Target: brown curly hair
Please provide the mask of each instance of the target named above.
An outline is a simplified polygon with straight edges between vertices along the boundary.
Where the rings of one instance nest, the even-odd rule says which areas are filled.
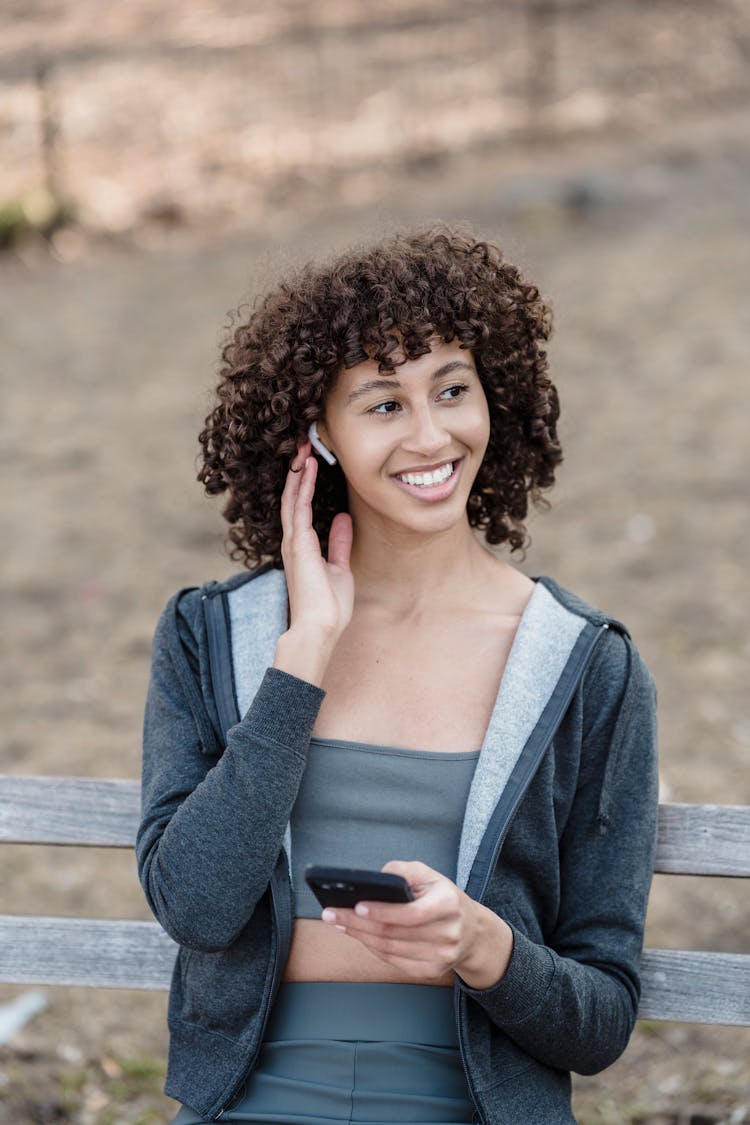
[[[341,370],[374,358],[382,373],[430,351],[428,339],[437,336],[471,350],[489,405],[491,438],[466,508],[471,526],[483,531],[489,545],[507,543],[512,551],[523,550],[529,498],[539,505],[542,490],[551,486],[562,454],[556,431],[559,408],[556,389],[548,378],[547,354],[541,345],[551,333],[551,313],[536,287],[527,283],[494,243],[479,240],[462,228],[439,224],[389,235],[372,245],[358,246],[324,264],[309,263],[265,294],[243,323],[234,323],[222,350],[216,403],[201,432],[202,464],[198,477],[209,494],[229,493],[223,515],[229,523],[230,555],[251,567],[268,560],[281,567],[280,500],[290,462],[313,420],[323,416],[326,396]],[[312,518],[325,552],[332,516],[347,509],[346,483],[339,465],[322,467],[316,487]]]

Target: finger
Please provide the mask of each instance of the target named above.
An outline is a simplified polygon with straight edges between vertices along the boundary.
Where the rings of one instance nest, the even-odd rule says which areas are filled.
[[[294,474],[290,467],[282,497],[282,527],[285,539],[284,547],[289,550],[295,540],[295,536],[310,526],[312,522],[312,514],[311,503],[314,490],[314,481],[318,466],[314,457],[308,455],[301,465],[299,473]]]
[[[355,920],[348,922],[339,921],[337,924],[347,932],[364,940],[394,940],[410,945],[421,944],[431,947],[448,942],[458,941],[459,929],[452,921],[440,920],[427,925],[415,927],[405,926],[372,924],[355,916]]]
[[[399,875],[407,881],[414,895],[418,899],[424,895],[431,888],[437,884],[442,883],[454,886],[443,874],[420,861],[411,861],[391,860],[381,868],[381,872]]]
[[[404,933],[445,923],[457,915],[453,898],[438,893],[421,897],[410,903],[359,902],[353,909],[337,908],[333,911],[330,907],[324,912],[323,921],[334,922],[353,928],[361,928],[369,932],[399,931]]]
[[[317,459],[309,455],[305,462],[302,472],[299,476],[299,486],[293,501],[292,522],[292,535],[303,533],[312,526],[312,502],[318,468]]]
[[[407,880],[413,890],[417,888],[447,878],[443,874],[420,861],[406,861],[393,859],[380,868],[382,872],[400,875]]]
[[[294,483],[297,478],[293,476],[290,468],[287,474],[285,486],[282,492],[281,501],[281,515],[283,546],[287,546],[291,536],[291,525],[293,509],[298,484]]]
[[[354,916],[362,920],[366,919],[380,927],[400,927],[406,930],[418,928],[439,920],[442,916],[442,907],[439,903],[437,912],[431,903],[425,904],[423,898],[408,904],[393,904],[378,902],[364,902],[358,903],[354,910]]]
[[[389,928],[403,926],[411,928],[424,927],[437,923],[446,924],[460,916],[460,892],[446,879],[428,885],[410,904],[394,904],[379,902],[362,902],[357,904],[354,913],[359,917]]]
[[[301,471],[307,458],[312,452],[312,445],[308,438],[298,443],[297,453],[293,459],[291,468],[295,471]]]
[[[358,940],[372,952],[385,959],[413,962],[430,963],[434,966],[439,966],[443,972],[456,958],[457,948],[452,945],[442,945],[431,942],[412,942],[374,935],[360,935],[352,932],[350,935]]]
[[[349,569],[351,551],[353,539],[353,526],[351,516],[346,513],[338,513],[333,519],[329,535],[328,556],[328,562],[345,570]]]
[[[281,509],[282,529],[285,536],[290,537],[292,529],[292,517],[301,482],[301,475],[308,457],[311,451],[310,441],[305,441],[299,445],[288,472],[281,498]]]
[[[428,943],[398,943],[384,939],[378,939],[368,935],[351,934],[364,948],[384,962],[397,967],[412,975],[418,973],[422,979],[437,979],[452,971],[456,952],[452,949],[444,949]]]

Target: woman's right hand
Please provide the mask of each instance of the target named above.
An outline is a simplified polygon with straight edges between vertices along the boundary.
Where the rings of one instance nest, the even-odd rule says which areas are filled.
[[[281,501],[282,537],[282,553],[290,605],[290,626],[278,641],[274,666],[313,683],[320,683],[335,645],[351,619],[354,596],[354,582],[349,563],[353,534],[352,520],[348,513],[338,513],[333,519],[329,536],[328,559],[323,558],[317,533],[313,527],[312,504],[318,464],[312,453],[310,441],[300,446],[288,474]]]

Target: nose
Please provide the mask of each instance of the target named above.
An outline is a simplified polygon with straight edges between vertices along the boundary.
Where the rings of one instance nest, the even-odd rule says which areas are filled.
[[[407,451],[427,456],[433,456],[446,447],[450,440],[450,436],[442,423],[442,419],[431,410],[429,405],[425,404],[414,410],[411,416],[408,432],[404,434],[401,445]]]

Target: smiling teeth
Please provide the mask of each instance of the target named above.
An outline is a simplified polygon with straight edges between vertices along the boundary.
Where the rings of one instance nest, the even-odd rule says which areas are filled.
[[[399,479],[411,485],[415,485],[419,487],[428,487],[443,483],[450,478],[454,470],[454,463],[449,463],[441,468],[432,472],[422,473],[410,473],[398,474]]]

